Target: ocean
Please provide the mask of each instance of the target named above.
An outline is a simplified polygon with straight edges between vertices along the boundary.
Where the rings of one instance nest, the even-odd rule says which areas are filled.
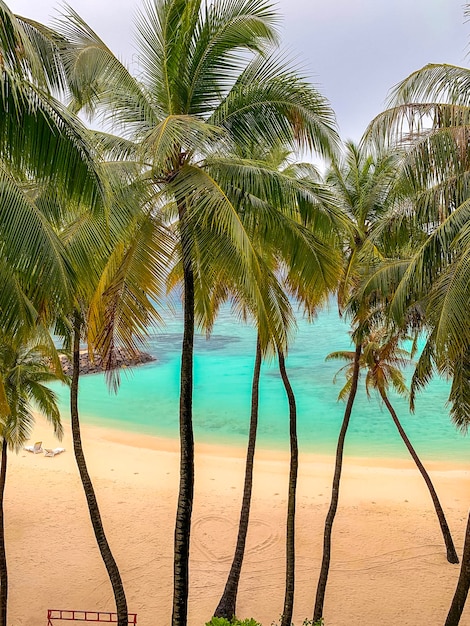
[[[120,388],[117,395],[108,392],[103,374],[86,375],[80,378],[79,407],[82,422],[112,428],[165,437],[178,437],[179,375],[182,326],[182,314],[173,312],[164,327],[151,331],[147,349],[158,360],[145,365],[122,371]],[[194,392],[193,398],[195,439],[199,442],[241,446],[246,446],[250,413],[252,375],[255,355],[256,331],[252,326],[240,323],[226,306],[221,313],[210,338],[198,333],[195,343]],[[299,447],[301,452],[333,454],[346,403],[337,400],[338,393],[344,383],[344,376],[340,374],[335,385],[332,380],[343,363],[339,361],[325,361],[326,355],[333,351],[351,348],[348,323],[339,317],[333,305],[329,310],[323,310],[311,324],[299,316],[295,336],[285,363],[297,401]],[[410,414],[406,400],[390,392],[390,399],[414,447],[423,459],[461,462],[470,459],[470,439],[459,432],[451,422],[446,403],[450,386],[447,381],[437,379],[417,397],[415,414]],[[344,454],[354,456],[407,458],[408,453],[386,408],[374,392],[368,399],[362,375],[351,419]],[[287,401],[276,361],[263,362],[260,384],[259,446],[268,449],[289,450],[289,418]],[[55,384],[54,389],[58,392],[63,419],[69,418],[68,389]]]

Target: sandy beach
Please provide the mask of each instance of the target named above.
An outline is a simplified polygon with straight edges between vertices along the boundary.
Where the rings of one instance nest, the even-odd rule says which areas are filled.
[[[423,626],[444,624],[460,568],[447,563],[440,531],[426,486],[410,461],[347,458],[334,534],[330,577],[325,606],[325,626]],[[67,426],[63,443],[56,442],[50,430],[40,419],[31,441],[42,440],[45,447],[65,446],[66,452],[51,459],[23,451],[10,454],[5,499],[6,546],[9,569],[9,626],[36,626],[46,624],[47,608],[113,611],[113,594],[94,539]],[[171,623],[173,530],[179,475],[178,442],[85,426],[83,430],[84,448],[108,537],[124,581],[130,612],[137,612],[139,626],[159,626]],[[239,514],[244,468],[244,450],[198,445],[197,449],[195,496],[191,545],[191,588],[189,602],[189,626],[203,626],[211,616],[223,588],[232,556]],[[257,454],[251,522],[239,593],[238,614],[241,618],[252,616],[267,626],[278,620],[283,604],[285,560],[284,554],[288,456],[264,450]],[[300,461],[297,522],[297,573],[294,623],[298,626],[311,617],[321,555],[323,524],[330,497],[333,458],[302,455]],[[443,505],[460,556],[470,500],[470,466],[430,463],[428,467]],[[461,626],[470,626],[470,604],[466,605]]]

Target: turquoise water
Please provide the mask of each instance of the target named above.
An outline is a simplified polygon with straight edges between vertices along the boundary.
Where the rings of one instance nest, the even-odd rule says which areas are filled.
[[[162,329],[152,334],[147,348],[158,360],[123,374],[118,395],[109,394],[102,374],[82,376],[80,384],[80,409],[82,422],[168,437],[178,437],[179,377],[182,322],[180,314],[173,314],[171,321]],[[196,337],[194,388],[194,422],[196,439],[201,442],[245,445],[248,431],[251,387],[256,335],[253,327],[242,325],[233,318],[228,308],[222,312],[210,340],[200,335]],[[330,351],[350,348],[347,323],[340,320],[332,307],[330,311],[323,311],[312,325],[299,318],[297,332],[286,363],[298,406],[298,426],[300,449],[304,452],[333,453],[345,406],[343,402],[337,402],[337,395],[344,379],[340,376],[335,386],[332,379],[342,362],[325,362],[325,357]],[[416,413],[410,416],[405,400],[391,395],[392,402],[415,448],[423,458],[438,460],[470,460],[470,440],[457,431],[450,420],[446,403],[449,384],[438,379],[418,397]],[[375,395],[367,400],[362,381],[354,407],[347,440],[346,454],[374,457],[407,457],[407,452],[386,409]],[[266,448],[288,450],[288,407],[276,362],[263,364],[260,389],[259,445]],[[62,388],[59,392],[64,419],[68,413],[68,391]]]

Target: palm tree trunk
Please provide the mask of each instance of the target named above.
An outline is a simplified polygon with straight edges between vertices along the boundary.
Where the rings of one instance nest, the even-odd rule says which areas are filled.
[[[192,416],[193,371],[194,323],[194,278],[190,255],[190,243],[184,229],[183,210],[180,206],[180,222],[184,280],[184,326],[182,346],[181,376],[180,387],[180,480],[174,539],[174,586],[172,620],[172,626],[186,626],[187,621],[189,582],[189,555],[191,522],[194,488],[194,442]]]
[[[73,361],[71,388],[71,426],[75,458],[84,490],[88,506],[90,518],[101,555],[109,576],[115,598],[118,626],[128,626],[128,614],[126,598],[119,570],[113,556],[105,534],[95,493],[88,471],[82,446],[80,428],[78,408],[78,388],[80,368],[80,337],[81,323],[77,313],[74,318]]]
[[[2,442],[2,454],[0,472],[0,626],[7,626],[7,609],[8,587],[8,577],[6,556],[5,543],[4,520],[4,509],[3,505],[4,499],[4,493],[6,481],[7,463],[7,442],[5,437]]]
[[[335,468],[332,486],[332,495],[329,509],[326,517],[324,531],[323,554],[316,596],[313,618],[314,622],[319,621],[323,616],[324,601],[327,581],[328,577],[331,552],[331,540],[333,524],[338,504],[339,496],[339,489],[342,467],[344,444],[347,431],[358,384],[362,345],[359,341],[356,345],[353,368],[353,372],[350,391],[338,440],[336,454]]]
[[[460,573],[455,592],[445,624],[445,626],[458,626],[466,602],[470,587],[470,510],[467,525]]]
[[[279,350],[279,367],[282,380],[287,394],[289,406],[290,442],[290,466],[288,496],[288,502],[286,542],[286,580],[284,606],[281,621],[281,626],[291,626],[292,620],[294,600],[295,578],[295,526],[296,494],[298,467],[297,415],[295,397],[286,372],[284,355]]]
[[[255,451],[258,421],[259,405],[259,385],[261,362],[261,347],[258,333],[252,385],[251,412],[245,472],[243,495],[236,546],[234,556],[223,594],[214,613],[215,617],[221,617],[231,620],[236,614],[236,604],[238,588],[244,556],[250,512],[253,478],[254,457]]]
[[[384,390],[379,388],[380,394],[389,411],[402,439],[419,470],[429,490],[440,525],[447,551],[447,559],[449,563],[459,563],[459,561],[445,515],[432,482],[428,474],[406,434]]]

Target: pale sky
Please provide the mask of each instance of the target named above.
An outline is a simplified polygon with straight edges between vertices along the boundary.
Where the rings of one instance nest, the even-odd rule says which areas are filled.
[[[412,72],[428,63],[445,63],[470,66],[467,55],[470,38],[470,24],[464,21],[464,4],[459,0],[278,0],[277,6],[282,19],[282,45],[302,66],[312,81],[329,100],[337,116],[342,138],[359,140],[369,121],[383,109],[389,90]],[[77,11],[120,58],[130,63],[135,52],[132,38],[134,10],[141,5],[140,0],[69,0],[69,4]],[[5,0],[13,12],[49,24],[62,4],[53,0]]]

